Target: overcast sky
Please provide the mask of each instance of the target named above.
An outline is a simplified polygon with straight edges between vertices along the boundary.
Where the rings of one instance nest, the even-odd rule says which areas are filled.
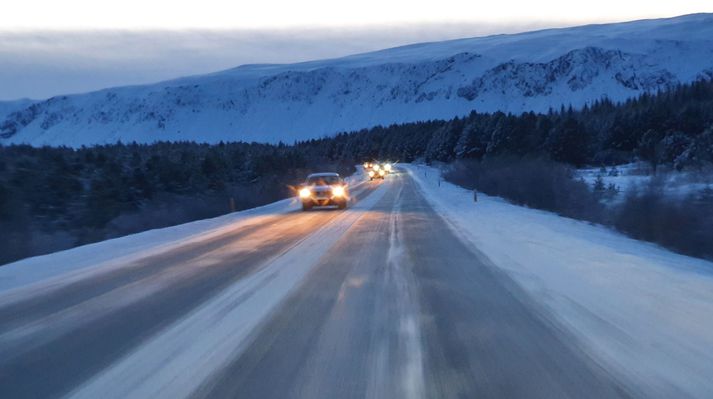
[[[306,0],[279,1],[275,0],[232,1],[222,0],[124,0],[120,1],[80,0],[24,0],[7,2],[0,14],[0,99],[45,98],[53,95],[80,92],[118,85],[147,83],[186,75],[210,72],[248,63],[291,62],[345,55],[410,43],[523,31],[548,27],[572,26],[586,23],[613,22],[645,18],[667,17],[697,12],[713,12],[712,0],[642,1],[601,0],[595,1],[514,1],[510,0],[468,1],[445,0],[431,1],[397,1],[375,0],[346,1]]]

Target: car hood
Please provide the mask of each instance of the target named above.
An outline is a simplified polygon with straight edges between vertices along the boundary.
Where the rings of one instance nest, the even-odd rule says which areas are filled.
[[[314,186],[309,186],[310,189],[317,190],[328,190],[332,189],[332,186],[328,185],[312,185]]]

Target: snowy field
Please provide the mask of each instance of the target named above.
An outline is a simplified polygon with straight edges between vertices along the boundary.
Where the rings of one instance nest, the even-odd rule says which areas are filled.
[[[599,168],[587,168],[577,170],[576,175],[586,181],[592,187],[600,175],[606,187],[612,184],[618,188],[620,194],[616,200],[621,200],[631,189],[644,189],[655,178],[659,180],[664,193],[671,198],[681,198],[705,188],[713,188],[713,172],[694,172],[690,171],[682,172],[667,170],[660,170],[654,178],[650,166],[644,163],[632,163],[613,167]]]
[[[562,217],[546,212],[512,205],[501,199],[478,193],[478,203],[474,202],[472,192],[443,181],[437,169],[424,166],[404,165],[419,184],[425,195],[461,236],[470,241],[499,268],[504,270],[552,313],[580,339],[591,356],[607,369],[628,377],[649,390],[646,395],[650,397],[673,398],[689,397],[706,398],[713,397],[713,322],[713,263],[672,253],[655,245],[630,239],[609,229]]]

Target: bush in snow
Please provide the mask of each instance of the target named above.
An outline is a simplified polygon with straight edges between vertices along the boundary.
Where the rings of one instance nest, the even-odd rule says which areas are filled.
[[[662,182],[655,178],[650,184],[642,188],[634,188],[627,195],[625,200],[614,212],[614,220],[611,221],[616,228],[634,238],[654,242],[683,253],[695,256],[713,259],[713,189],[707,188],[682,199],[678,199],[664,196],[662,192]]]
[[[565,165],[542,159],[502,157],[484,159],[483,161],[467,160],[457,161],[446,175],[446,179],[456,184],[491,195],[503,197],[517,204],[550,211],[566,216],[593,221],[599,221],[604,209],[596,195],[591,191],[587,183],[573,178],[573,170]]]
[[[684,198],[673,197],[664,195],[665,179],[661,176],[655,178],[645,187],[631,189],[622,201],[611,202],[619,193],[618,187],[612,183],[607,186],[600,175],[591,186],[574,176],[569,167],[548,160],[504,157],[481,160],[462,160],[454,163],[445,175],[446,179],[461,186],[504,198],[516,204],[554,212],[565,216],[611,226],[634,238],[653,242],[685,254],[713,259],[713,189],[707,188]]]

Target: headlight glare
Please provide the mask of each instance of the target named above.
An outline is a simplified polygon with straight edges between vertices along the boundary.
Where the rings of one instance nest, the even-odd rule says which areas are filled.
[[[307,198],[311,196],[311,190],[308,188],[303,188],[299,190],[299,196],[302,198]]]
[[[341,197],[344,196],[345,192],[344,187],[342,186],[334,186],[332,189],[332,194],[337,197]]]

